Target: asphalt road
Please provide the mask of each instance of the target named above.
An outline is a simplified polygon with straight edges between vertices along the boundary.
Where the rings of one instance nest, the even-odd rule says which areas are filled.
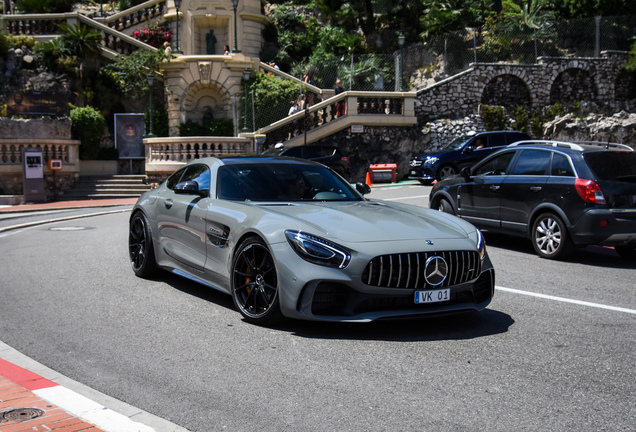
[[[271,329],[243,323],[229,297],[168,274],[157,280],[136,279],[129,267],[127,252],[127,213],[115,213],[0,233],[1,280],[0,340],[59,372],[96,389],[194,431],[283,431],[394,431],[524,431],[528,430],[634,431],[636,422],[636,374],[633,366],[636,349],[636,293],[634,289],[634,262],[623,260],[609,248],[586,248],[564,263],[538,259],[528,242],[486,235],[489,252],[497,270],[497,291],[491,306],[481,313],[431,319],[363,324],[323,324],[292,321]],[[427,205],[428,187],[375,188],[371,196]]]

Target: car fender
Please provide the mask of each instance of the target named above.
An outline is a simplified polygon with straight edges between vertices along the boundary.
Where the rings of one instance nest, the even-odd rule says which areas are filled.
[[[431,196],[429,203],[429,208],[434,208],[435,204],[436,206],[442,198],[446,199],[451,205],[455,214],[457,214],[458,211],[455,200],[448,191],[444,190],[439,190],[435,194]]]
[[[554,213],[559,216],[569,230],[571,226],[569,219],[561,208],[555,204],[551,203],[542,203],[534,208],[530,216],[527,226],[527,234],[530,235],[535,219],[542,213],[548,211]]]

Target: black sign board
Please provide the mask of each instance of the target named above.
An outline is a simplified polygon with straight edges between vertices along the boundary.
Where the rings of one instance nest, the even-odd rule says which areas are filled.
[[[7,106],[7,116],[15,115],[34,116],[62,116],[68,114],[68,106],[66,96],[62,94],[49,92],[23,91],[8,91],[6,100]]]

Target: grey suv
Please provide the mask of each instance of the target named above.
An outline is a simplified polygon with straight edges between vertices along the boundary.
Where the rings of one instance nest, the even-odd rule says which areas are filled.
[[[531,238],[534,249],[539,256],[554,259],[566,257],[577,246],[596,245],[613,246],[622,257],[636,258],[636,152],[626,145],[599,143],[571,143],[547,141],[526,141],[513,144],[483,160],[471,168],[464,169],[460,174],[437,183],[430,192],[429,207],[458,215],[483,230]]]

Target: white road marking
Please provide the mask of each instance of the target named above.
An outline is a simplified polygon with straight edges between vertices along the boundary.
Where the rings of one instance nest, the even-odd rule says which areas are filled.
[[[548,295],[536,293],[525,291],[509,288],[499,286],[495,286],[497,290],[509,292],[517,294],[526,295],[541,298],[557,301],[591,307],[632,314],[636,314],[636,310],[618,307],[583,301]]]

